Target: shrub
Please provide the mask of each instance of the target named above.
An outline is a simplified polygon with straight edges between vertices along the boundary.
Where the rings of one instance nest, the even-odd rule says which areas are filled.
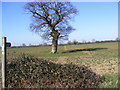
[[[101,79],[100,75],[98,75],[91,70],[84,66],[79,67],[72,64],[68,64],[62,65],[49,62],[45,60],[36,58],[29,55],[22,54],[22,55],[14,59],[17,59],[15,60],[9,60],[9,62],[7,62],[7,78],[6,83],[7,81],[7,87],[18,88],[97,88],[97,86],[101,83]]]

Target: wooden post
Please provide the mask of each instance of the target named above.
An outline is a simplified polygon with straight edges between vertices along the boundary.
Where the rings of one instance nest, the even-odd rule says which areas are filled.
[[[6,72],[5,74],[6,70],[6,37],[2,37],[2,88],[5,88],[6,86]]]

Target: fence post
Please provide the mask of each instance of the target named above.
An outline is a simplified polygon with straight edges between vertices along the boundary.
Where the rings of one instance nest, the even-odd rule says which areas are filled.
[[[5,88],[6,86],[6,37],[2,37],[2,88]]]

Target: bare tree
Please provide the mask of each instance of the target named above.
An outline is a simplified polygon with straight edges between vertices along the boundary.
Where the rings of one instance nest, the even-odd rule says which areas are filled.
[[[33,23],[30,24],[30,29],[35,32],[41,35],[43,39],[53,40],[52,41],[52,51],[50,52],[55,53],[57,52],[58,40],[58,39],[62,38],[65,39],[67,38],[69,33],[71,33],[71,32],[76,29],[74,29],[68,24],[69,20],[75,15],[73,14],[77,14],[77,9],[73,7],[73,5],[69,2],[30,2],[26,4],[24,8],[25,8],[26,12],[27,12],[31,14],[33,19]]]
[[[22,45],[23,47],[27,45],[25,44],[24,42]]]
[[[95,42],[97,41],[94,39],[92,39],[93,44]]]
[[[117,36],[116,41],[120,41],[120,37],[118,37]]]
[[[73,40],[73,44],[76,44],[74,45],[78,44],[78,41],[77,40]]]

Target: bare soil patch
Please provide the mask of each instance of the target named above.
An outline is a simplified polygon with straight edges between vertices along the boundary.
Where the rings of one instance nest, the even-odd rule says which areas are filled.
[[[62,64],[67,64],[66,59],[69,57],[65,56],[60,56],[59,58],[58,56],[58,61],[55,63]]]

